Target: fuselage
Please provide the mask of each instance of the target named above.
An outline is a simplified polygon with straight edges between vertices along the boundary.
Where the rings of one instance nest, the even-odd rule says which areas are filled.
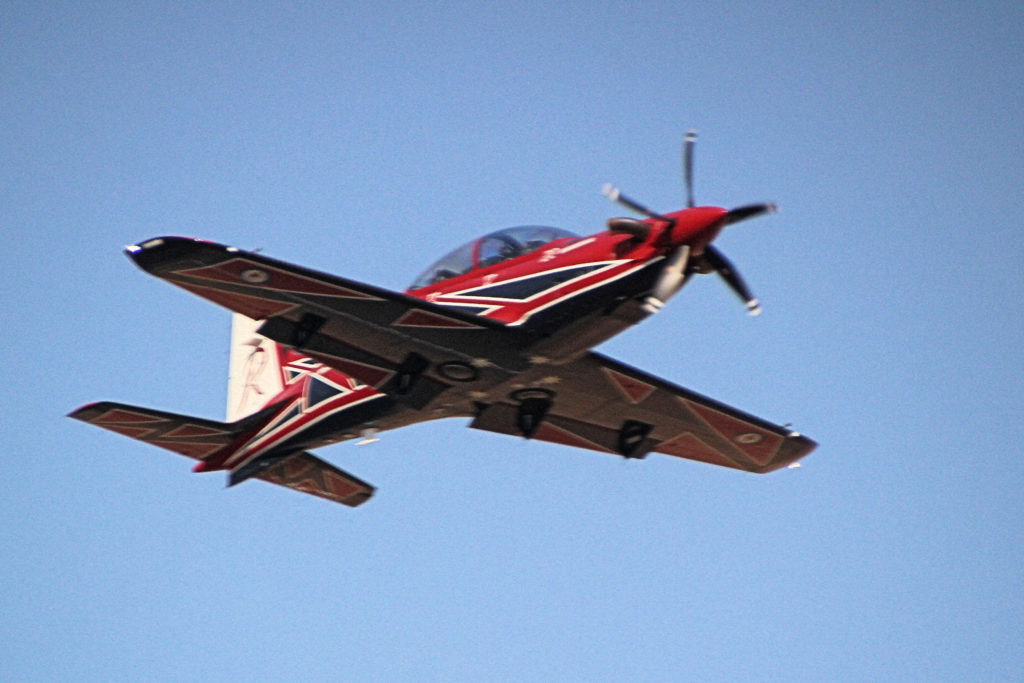
[[[812,440],[590,349],[658,311],[697,273],[716,273],[755,316],[760,304],[728,258],[712,243],[724,227],[775,211],[775,204],[759,203],[734,208],[694,207],[691,166],[696,135],[689,131],[683,145],[683,176],[688,208],[661,215],[606,185],[606,197],[647,218],[611,218],[605,231],[583,237],[558,228],[527,226],[492,232],[449,252],[420,275],[404,294],[201,239],[165,235],[127,246],[125,252],[142,270],[233,312],[226,420],[222,422],[108,401],[81,406],[70,417],[197,459],[196,471],[229,470],[229,486],[253,477],[352,507],[372,497],[374,487],[306,450],[361,436],[366,443],[378,432],[445,417],[469,417],[471,428],[637,459],[657,453],[761,474],[789,465],[815,448]]]

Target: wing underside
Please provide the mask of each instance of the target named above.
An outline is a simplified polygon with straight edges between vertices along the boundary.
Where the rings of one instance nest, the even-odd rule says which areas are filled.
[[[241,424],[230,424],[136,406],[111,402],[100,402],[84,406],[70,413],[69,417],[142,441],[196,460],[201,460],[228,446],[243,431]]]
[[[140,267],[155,276],[252,319],[264,321],[258,333],[277,342],[297,349],[377,389],[421,359],[429,365],[459,360],[518,372],[529,364],[521,353],[523,332],[485,318],[439,306],[428,301],[338,277],[211,242],[177,237],[160,237],[128,248],[129,255]]]
[[[812,451],[817,444],[806,437],[596,353],[589,353],[571,363],[535,369],[518,379],[524,383],[550,387],[551,405],[531,438],[628,457],[644,457],[647,453],[656,452],[710,464],[759,473],[769,472],[792,464]],[[484,406],[470,427],[513,435],[523,435],[517,419],[521,407],[512,401],[500,401]]]

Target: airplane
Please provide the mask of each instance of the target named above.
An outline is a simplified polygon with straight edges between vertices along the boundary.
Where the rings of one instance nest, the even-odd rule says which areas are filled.
[[[761,308],[736,269],[712,243],[725,227],[775,210],[774,204],[754,204],[732,209],[694,205],[692,176],[695,133],[688,132],[682,149],[686,208],[661,215],[607,185],[605,195],[642,216],[609,218],[606,230],[586,237],[543,225],[493,231],[454,250],[426,269],[403,294],[275,260],[262,254],[199,239],[164,236],[126,247],[126,254],[145,271],[233,312],[227,420],[217,421],[113,402],[88,403],[69,416],[195,459],[195,472],[227,471],[229,487],[253,477],[353,507],[368,501],[376,488],[310,453],[311,449],[348,440],[374,441],[379,432],[438,418],[467,417],[472,428],[640,459],[653,452],[761,474],[794,465],[817,446],[811,439],[634,368],[591,349],[659,311],[695,274],[718,273],[754,315]]]

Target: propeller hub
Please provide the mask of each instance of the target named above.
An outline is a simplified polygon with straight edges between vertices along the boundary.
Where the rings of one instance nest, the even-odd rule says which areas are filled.
[[[667,230],[670,243],[674,246],[687,244],[695,256],[703,252],[705,246],[715,239],[724,226],[723,218],[728,214],[728,210],[718,207],[697,207],[668,214],[666,217],[673,220]]]
[[[684,187],[687,193],[687,209],[666,214],[657,213],[640,203],[622,194],[618,188],[606,184],[603,191],[608,198],[647,217],[647,221],[632,221],[628,219],[616,219],[609,223],[610,231],[632,233],[636,239],[646,239],[650,232],[643,228],[644,224],[651,225],[657,232],[654,243],[665,250],[666,261],[651,293],[644,302],[644,309],[651,314],[661,309],[665,302],[683,286],[689,273],[705,273],[716,272],[745,303],[750,314],[757,315],[760,311],[760,306],[733,265],[712,243],[725,226],[778,210],[774,204],[764,203],[747,205],[728,210],[718,207],[695,207],[693,196],[693,151],[697,134],[691,130],[686,135],[683,150]]]

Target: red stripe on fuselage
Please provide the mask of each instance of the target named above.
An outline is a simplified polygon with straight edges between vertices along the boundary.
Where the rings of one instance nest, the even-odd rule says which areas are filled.
[[[458,292],[432,294],[429,299],[439,304],[457,306],[464,305],[489,306],[480,315],[513,326],[522,324],[534,314],[583,293],[615,281],[645,267],[652,262],[627,259],[593,263],[606,263],[604,267],[537,292],[521,300],[463,294],[479,287],[465,288]],[[487,282],[488,287],[541,277],[546,274],[588,265],[588,263],[580,263],[532,273],[518,277]]]
[[[368,386],[354,381],[346,375],[313,361],[318,372],[306,372],[310,375],[315,374],[329,381],[339,389],[340,393],[324,400],[312,407],[306,407],[306,388],[311,379],[307,377],[291,383],[268,403],[280,403],[282,407],[257,428],[242,435],[230,445],[211,455],[196,467],[196,471],[204,471],[237,468],[257,457],[266,454],[279,445],[328,418],[340,412],[385,395]],[[293,368],[297,365],[295,355],[289,360]],[[292,411],[297,411],[295,415],[287,417]]]
[[[258,433],[247,443],[224,461],[225,466],[232,468],[238,467],[267,452],[330,416],[368,401],[385,395],[368,387],[359,390],[328,399],[311,409],[301,413],[283,423],[274,426],[268,431]],[[290,402],[275,418],[290,411],[295,408],[295,402]]]

